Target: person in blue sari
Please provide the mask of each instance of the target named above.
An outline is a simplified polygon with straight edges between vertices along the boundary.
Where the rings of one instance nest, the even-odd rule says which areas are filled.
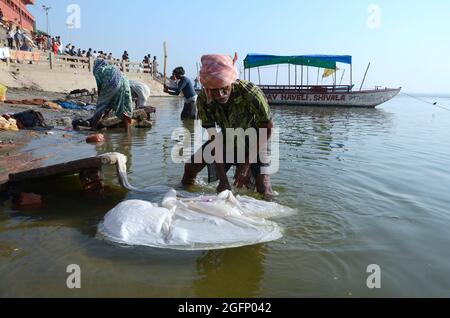
[[[113,111],[115,116],[116,116],[124,122],[127,131],[129,131],[132,116],[134,108],[129,80],[127,78],[115,65],[110,64],[106,61],[102,59],[97,59],[94,64],[94,68],[93,72],[95,77],[98,89],[98,100],[94,117],[90,120],[91,126],[94,130],[97,130],[99,122],[102,118],[110,112]]]

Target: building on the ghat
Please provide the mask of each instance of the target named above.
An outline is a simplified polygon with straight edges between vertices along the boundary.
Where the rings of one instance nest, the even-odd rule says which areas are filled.
[[[27,9],[27,5],[34,5],[35,0],[0,0],[0,8],[2,11],[4,16],[4,20],[10,22],[14,22],[15,24],[20,26],[27,31],[32,32],[35,30],[35,19],[31,13]]]

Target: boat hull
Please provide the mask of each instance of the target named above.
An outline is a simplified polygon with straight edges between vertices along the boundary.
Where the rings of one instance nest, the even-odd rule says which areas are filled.
[[[276,105],[309,106],[336,107],[376,107],[390,100],[399,94],[402,88],[394,89],[385,89],[358,91],[335,91],[317,92],[305,90],[288,90],[266,89],[262,87],[270,105]]]

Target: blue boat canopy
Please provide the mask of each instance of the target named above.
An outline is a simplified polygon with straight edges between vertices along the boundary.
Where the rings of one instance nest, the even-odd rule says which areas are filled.
[[[290,56],[261,55],[261,54],[248,54],[244,61],[244,65],[246,69],[258,67],[263,66],[283,64],[288,64],[309,66],[330,69],[336,69],[336,63],[352,64],[352,57],[348,55],[312,55]]]

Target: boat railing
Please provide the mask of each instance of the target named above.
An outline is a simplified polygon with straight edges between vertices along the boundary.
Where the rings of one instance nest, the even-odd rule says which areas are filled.
[[[345,85],[287,85],[258,85],[262,90],[279,91],[299,91],[313,93],[325,93],[344,92],[348,92],[352,91],[353,86]]]
[[[378,91],[383,90],[387,90],[390,88],[381,86],[375,86],[375,90]]]

